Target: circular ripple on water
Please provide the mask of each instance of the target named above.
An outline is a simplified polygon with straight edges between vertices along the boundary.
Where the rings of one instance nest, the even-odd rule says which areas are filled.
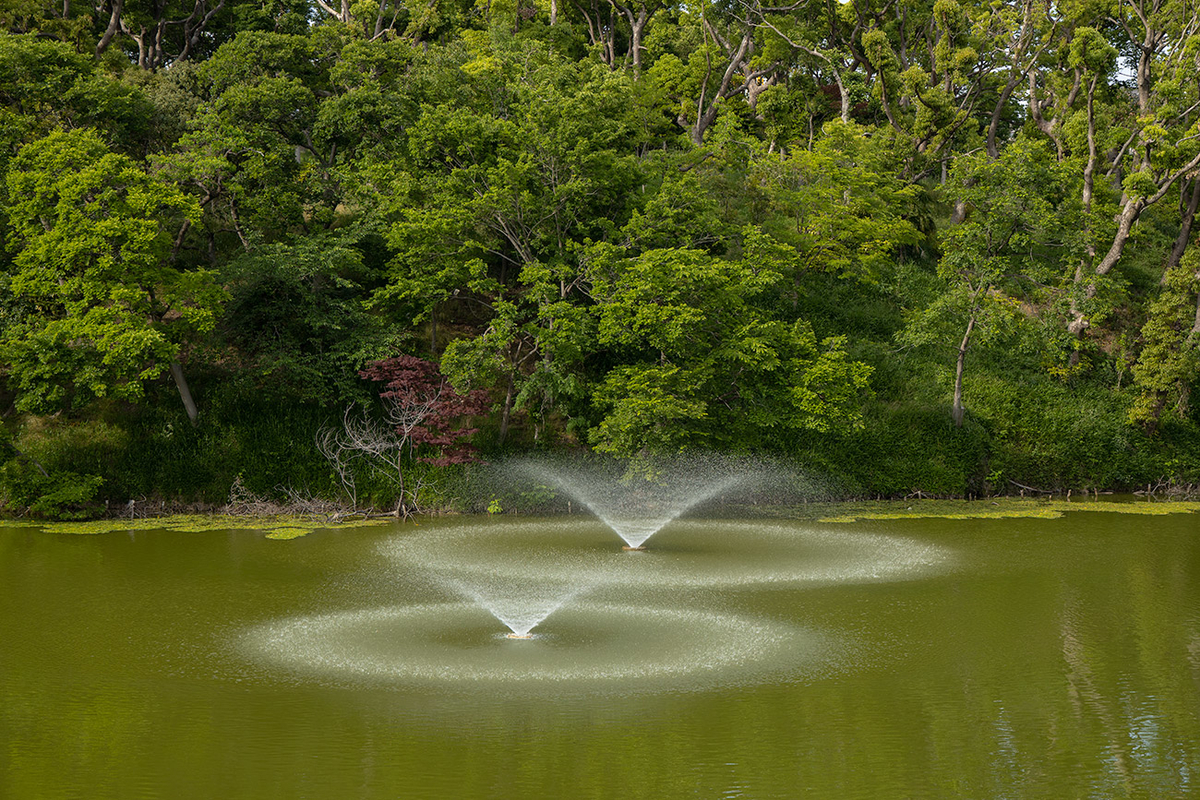
[[[437,574],[456,575],[488,587],[518,586],[533,581],[559,581],[581,586],[621,585],[648,588],[748,586],[777,583],[823,585],[913,580],[945,569],[952,565],[952,552],[940,546],[903,537],[826,528],[760,522],[683,520],[674,522],[650,539],[647,552],[621,552],[620,539],[598,521],[527,521],[517,520],[451,526],[395,536],[381,545],[382,554]]]
[[[293,617],[255,627],[243,636],[243,647],[253,659],[305,676],[340,682],[374,682],[469,689],[533,691],[681,691],[777,678],[809,676],[835,666],[845,647],[826,635],[775,622],[707,611],[650,608],[580,602],[559,610],[535,630],[532,640],[506,639],[506,629],[476,604],[460,603],[385,607]]]

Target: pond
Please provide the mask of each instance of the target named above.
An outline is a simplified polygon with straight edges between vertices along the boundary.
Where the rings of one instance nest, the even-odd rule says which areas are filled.
[[[1081,510],[1058,514],[993,518],[676,520],[650,538],[645,552],[626,552],[612,532],[590,517],[441,519],[381,527],[319,531],[281,542],[254,530],[122,530],[84,537],[9,526],[0,535],[0,797],[25,798],[794,798],[1153,798],[1200,796],[1200,518],[1190,513],[1154,515]],[[505,636],[527,628],[527,641]]]

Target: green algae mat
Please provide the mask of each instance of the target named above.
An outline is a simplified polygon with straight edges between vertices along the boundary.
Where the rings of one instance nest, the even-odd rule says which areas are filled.
[[[263,532],[270,539],[293,539],[315,531],[374,527],[397,524],[395,519],[353,519],[339,521],[303,516],[177,515],[159,517],[129,518],[115,518],[87,521],[46,521],[0,520],[0,527],[31,528],[54,534],[91,535],[122,532],[163,530],[184,533],[242,530]]]

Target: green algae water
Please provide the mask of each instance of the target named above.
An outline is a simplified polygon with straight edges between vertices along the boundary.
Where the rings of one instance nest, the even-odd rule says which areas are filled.
[[[1200,793],[1200,517],[1040,508],[1029,516],[958,513],[956,518],[862,510],[807,520],[675,520],[649,539],[647,552],[623,552],[614,533],[592,518],[466,518],[309,533],[291,540],[267,537],[281,529],[195,531],[115,527],[88,537],[24,527],[0,528],[0,798],[602,798],[1185,797]],[[513,617],[534,621],[527,641],[507,638]]]

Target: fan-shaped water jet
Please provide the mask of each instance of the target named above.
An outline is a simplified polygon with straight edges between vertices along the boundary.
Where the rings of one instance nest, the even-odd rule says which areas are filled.
[[[523,640],[535,638],[531,631],[564,604],[588,590],[589,585],[579,581],[568,583],[551,580],[526,580],[493,572],[489,574],[475,574],[469,578],[441,575],[440,581],[461,595],[474,601],[510,630],[505,638]]]
[[[766,475],[764,469],[733,460],[714,458],[704,460],[668,461],[649,475],[614,475],[616,467],[613,463],[575,464],[517,460],[508,465],[510,470],[558,488],[586,508],[622,539],[625,551],[644,551],[647,541],[657,532],[689,511],[733,489],[754,484]]]

